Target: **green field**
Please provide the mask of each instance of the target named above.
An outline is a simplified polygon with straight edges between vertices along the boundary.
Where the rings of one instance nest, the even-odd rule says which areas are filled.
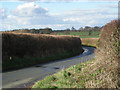
[[[89,34],[89,31],[83,31],[79,32],[58,32],[57,35],[76,35],[81,37],[79,38],[98,38],[100,33],[100,31],[92,31],[90,36]]]
[[[80,38],[99,38],[99,35],[92,35],[90,36],[80,36]]]

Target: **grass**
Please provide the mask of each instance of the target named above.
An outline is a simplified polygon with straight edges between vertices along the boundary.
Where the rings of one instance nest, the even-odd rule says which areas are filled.
[[[86,63],[80,63],[82,64],[75,65],[67,69],[61,71],[53,75],[51,75],[47,77],[42,80],[35,83],[32,88],[84,88],[86,87],[86,83],[94,79],[96,79],[94,78],[104,70],[96,70],[93,72],[89,73],[88,69],[86,67],[92,64],[95,60],[94,58],[93,60],[85,62]],[[95,81],[98,83],[102,83],[102,81],[100,80]]]
[[[101,63],[103,64],[100,64],[100,62],[96,60],[98,59],[93,59],[84,63],[78,64],[70,67],[59,72],[49,76],[40,81],[36,82],[32,87],[32,89],[37,88],[116,88],[116,82],[117,80],[115,76],[114,77],[114,72],[109,71],[111,70],[108,71],[109,67],[113,68],[113,70],[111,71],[114,71],[114,67],[112,66],[114,66],[116,62],[114,62],[111,60],[107,60]]]
[[[93,35],[95,36],[92,35],[90,36],[80,36],[80,38],[99,38],[99,35]]]
[[[80,32],[60,32],[56,34],[63,35],[89,35],[89,31],[82,31]],[[92,31],[92,34],[90,35],[99,35],[100,33],[100,31]]]
[[[71,35],[80,36],[80,38],[99,38],[100,31],[93,31],[91,35],[90,36],[88,31],[82,31],[80,32],[60,32],[56,34],[59,35]]]
[[[90,46],[97,47],[98,42],[99,38],[81,38],[82,44],[83,45]]]

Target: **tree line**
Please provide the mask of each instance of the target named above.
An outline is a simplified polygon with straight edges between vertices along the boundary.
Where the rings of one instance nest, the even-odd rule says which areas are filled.
[[[9,32],[16,32],[16,33],[36,33],[36,34],[39,33],[39,34],[50,34],[50,33],[65,32],[66,34],[67,32],[81,32],[81,31],[89,31],[89,34],[91,34],[92,31],[100,31],[102,27],[96,26],[95,27],[85,26],[85,27],[81,27],[82,28],[76,29],[75,27],[68,28],[63,30],[52,30],[53,29],[48,27],[46,28],[35,29],[34,27],[33,29],[28,29],[26,28],[26,29],[14,29],[14,30],[9,31]],[[7,32],[8,32],[8,31]]]

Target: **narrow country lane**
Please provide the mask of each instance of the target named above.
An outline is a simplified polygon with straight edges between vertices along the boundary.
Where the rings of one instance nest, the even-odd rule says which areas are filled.
[[[48,63],[44,64],[40,64],[30,67],[18,70],[2,73],[2,88],[24,88],[30,86],[35,83],[35,82],[44,78],[49,75],[53,74],[61,70],[69,67],[73,65],[80,64],[78,63],[84,62],[93,58],[94,58],[94,54],[95,48],[91,47],[84,47],[83,45],[83,49],[86,50],[80,55],[73,57],[61,60]]]

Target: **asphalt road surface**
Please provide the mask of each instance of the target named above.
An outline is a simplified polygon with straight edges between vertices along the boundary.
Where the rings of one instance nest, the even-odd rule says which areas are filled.
[[[18,70],[6,72],[4,73],[2,73],[2,88],[24,88],[28,87],[32,85],[37,81],[42,79],[49,75],[53,74],[61,70],[69,67],[80,63],[83,62],[87,61],[93,58],[94,58],[94,54],[95,48],[91,47],[83,47],[83,48],[85,51],[81,54],[77,56],[74,57],[61,60],[48,63],[44,64],[40,64],[30,67]]]

